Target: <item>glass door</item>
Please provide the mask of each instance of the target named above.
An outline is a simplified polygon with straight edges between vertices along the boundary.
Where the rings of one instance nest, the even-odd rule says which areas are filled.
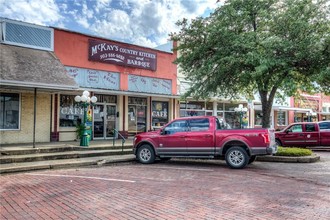
[[[93,136],[95,139],[104,138],[104,105],[102,104],[100,105],[98,104],[94,106],[94,116],[93,118],[94,122],[93,131]]]
[[[102,139],[113,138],[114,132],[113,128],[114,130],[116,127],[116,107],[115,105],[103,104],[97,104],[94,108],[94,127],[93,132],[94,136],[92,136],[96,139]]]
[[[106,114],[107,116],[105,122],[106,132],[105,130],[106,138],[113,138],[114,134],[114,130],[116,127],[116,106],[114,105],[106,105]]]

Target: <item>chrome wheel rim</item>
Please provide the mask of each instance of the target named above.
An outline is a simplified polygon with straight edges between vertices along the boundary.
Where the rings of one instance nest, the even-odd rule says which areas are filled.
[[[146,162],[150,160],[151,156],[151,151],[145,148],[143,148],[140,152],[140,156],[141,160]]]
[[[237,150],[233,150],[235,151],[231,151],[229,155],[229,159],[230,163],[236,166],[237,166],[241,165],[244,161],[245,160],[244,156],[241,151]]]

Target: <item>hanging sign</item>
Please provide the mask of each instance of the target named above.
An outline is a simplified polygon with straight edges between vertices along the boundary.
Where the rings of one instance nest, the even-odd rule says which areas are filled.
[[[146,69],[154,71],[157,69],[157,53],[135,49],[128,46],[124,47],[118,43],[89,39],[89,51],[88,60],[93,61],[107,63],[119,65],[127,66],[135,68],[139,68]]]

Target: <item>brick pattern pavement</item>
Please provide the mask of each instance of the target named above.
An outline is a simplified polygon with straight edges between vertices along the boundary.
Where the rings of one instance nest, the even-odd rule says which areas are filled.
[[[62,170],[51,170],[7,175],[1,176],[0,219],[7,219],[135,219],[139,220],[150,219],[205,219],[209,220],[230,219],[330,219],[330,189],[329,185],[279,175],[265,170],[252,169],[234,170],[230,169],[222,162],[214,164],[202,163],[193,163],[189,164],[171,162],[169,163],[158,163],[151,165],[143,165],[136,163],[113,166],[85,168]],[[257,166],[263,166],[261,162],[257,162]]]

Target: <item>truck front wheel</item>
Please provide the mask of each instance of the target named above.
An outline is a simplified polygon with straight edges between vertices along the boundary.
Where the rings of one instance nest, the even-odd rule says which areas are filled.
[[[155,160],[155,154],[153,149],[150,145],[146,144],[144,144],[140,147],[139,148],[137,154],[137,158],[141,163],[148,164],[153,163]]]
[[[230,168],[237,169],[241,169],[245,167],[248,163],[249,161],[249,157],[247,153],[243,148],[239,147],[232,147],[228,149],[225,155],[225,159],[227,164]]]

